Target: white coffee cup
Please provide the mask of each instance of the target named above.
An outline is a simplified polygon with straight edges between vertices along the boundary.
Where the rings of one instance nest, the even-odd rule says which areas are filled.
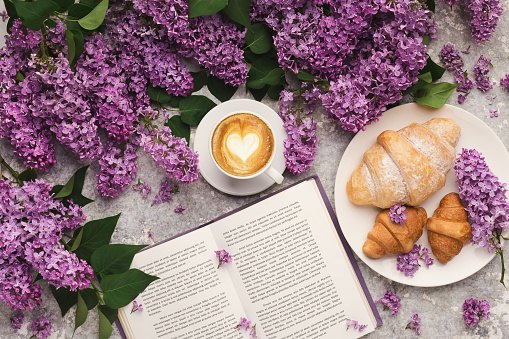
[[[247,111],[239,111],[230,113],[217,122],[211,132],[209,139],[209,151],[214,164],[223,174],[233,178],[243,180],[252,179],[262,175],[268,176],[275,182],[279,184],[283,181],[283,177],[272,165],[278,145],[278,141],[272,127],[268,121],[258,114]],[[270,154],[265,150],[269,149]]]

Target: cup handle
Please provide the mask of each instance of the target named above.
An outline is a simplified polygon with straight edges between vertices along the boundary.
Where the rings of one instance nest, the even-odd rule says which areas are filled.
[[[272,167],[269,167],[264,173],[267,175],[278,184],[281,184],[284,178],[279,172]]]

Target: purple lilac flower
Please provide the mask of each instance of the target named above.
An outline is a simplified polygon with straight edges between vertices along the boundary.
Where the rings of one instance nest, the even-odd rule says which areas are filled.
[[[138,304],[136,300],[133,301],[133,306],[131,311],[130,313],[136,312],[140,312],[143,311],[142,304]]]
[[[408,211],[406,211],[406,207],[399,204],[396,204],[390,208],[389,214],[388,214],[392,222],[397,223],[401,224],[399,225],[404,225],[406,221],[407,217]]]
[[[489,68],[491,60],[481,55],[474,67],[474,72],[473,70],[476,85],[478,89],[482,91],[482,92],[486,92],[492,89],[495,83],[490,81],[487,75],[489,72]]]
[[[471,46],[469,45],[467,49],[463,51],[460,51],[465,54],[470,54],[470,50]]]
[[[30,327],[33,331],[34,336],[38,339],[43,339],[47,338],[51,335],[52,327],[51,320],[47,318],[43,317],[40,317],[33,321],[30,325]]]
[[[254,339],[261,338],[257,336],[256,329],[256,324],[252,326],[250,332],[250,339]]]
[[[350,326],[359,331],[360,332],[362,332],[367,326],[368,325],[364,325],[357,322],[359,321],[348,319],[346,319],[347,330],[348,330]]]
[[[425,247],[420,245],[414,244],[413,248],[410,252],[402,254],[397,258],[397,270],[402,272],[408,277],[412,277],[415,273],[420,267],[419,260],[423,260],[425,265],[428,269],[433,263],[433,259],[429,255],[429,250]],[[422,247],[422,253],[420,252]]]
[[[147,153],[151,154],[156,164],[164,168],[169,176],[177,181],[188,184],[198,180],[198,155],[188,147],[185,139],[173,136],[169,127],[164,126],[162,129],[156,129],[148,133],[142,132],[140,139],[140,144]]]
[[[439,54],[441,60],[445,65],[447,70],[453,70],[458,71],[463,69],[464,64],[462,59],[458,52],[451,43],[447,43],[441,50]]]
[[[6,22],[7,21],[9,17],[6,11],[5,10],[1,12],[0,13],[0,17],[2,18],[2,22]]]
[[[491,37],[493,32],[498,24],[501,15],[503,11],[503,6],[500,2],[500,0],[464,0],[463,7],[466,12],[470,14],[470,19],[471,35],[478,43],[482,41],[488,41]]]
[[[458,70],[455,73],[455,81],[459,83],[460,84],[456,89],[457,92],[468,93],[475,87],[474,83],[468,78],[468,74],[466,71]]]
[[[509,89],[509,74],[507,74],[500,80],[500,84],[504,86]]]
[[[216,253],[216,257],[217,257],[219,261],[218,268],[222,265],[228,263],[229,263],[232,261],[232,257],[231,256],[227,251],[223,249],[224,250],[214,251]]]
[[[486,98],[488,102],[489,105],[493,105],[494,104],[494,100],[495,100],[497,96],[493,94],[494,95],[487,95]]]
[[[443,2],[452,7],[454,5],[458,4],[460,0],[442,0]]]
[[[154,233],[150,230],[148,231],[147,232],[148,236],[153,239],[154,237]]]
[[[386,291],[381,299],[379,299],[374,302],[379,303],[380,303],[384,306],[384,310],[390,310],[392,316],[396,315],[399,311],[399,309],[401,305],[400,300],[401,300],[398,296],[393,293],[389,291]]]
[[[169,181],[165,180],[161,182],[159,191],[158,192],[154,198],[152,205],[156,204],[160,204],[171,201],[173,197],[173,194],[180,192],[177,185],[171,185]]]
[[[175,213],[181,213],[186,209],[184,208],[183,208],[181,204],[180,204],[176,206],[174,210]]]
[[[23,323],[24,318],[24,314],[22,312],[18,312],[18,314],[14,316],[10,319],[11,323],[11,327],[13,328],[15,334],[19,329],[20,329]]]
[[[143,182],[143,184],[139,179],[138,182],[139,183],[132,185],[132,189],[135,191],[140,191],[142,196],[145,198],[148,196],[151,191],[151,187],[147,182]]]
[[[420,327],[420,323],[421,319],[418,316],[418,314],[414,314],[411,318],[411,321],[407,324],[406,329],[410,329],[413,330],[419,335],[421,334]]]
[[[490,118],[498,117],[499,116],[498,111],[500,111],[496,108],[491,108],[490,111]]]
[[[484,300],[479,300],[471,298],[466,300],[463,305],[463,317],[466,325],[473,328],[475,324],[479,323],[481,319],[489,320],[490,311],[489,313],[490,307],[488,301]]]
[[[458,103],[463,104],[465,102],[467,95],[468,97],[468,92],[467,94],[459,94],[458,97]]]
[[[42,288],[33,281],[33,271],[38,271],[41,276],[57,288],[67,287],[72,291],[87,288],[93,276],[93,271],[86,261],[79,259],[74,253],[68,252],[60,241],[63,231],[72,230],[84,224],[85,217],[80,207],[71,202],[66,206],[59,200],[55,200],[50,196],[51,186],[41,180],[26,183],[21,187],[11,186],[9,181],[0,179],[0,213],[0,299],[15,310],[22,310],[31,309],[40,305]]]
[[[509,228],[509,206],[506,196],[506,184],[499,181],[498,177],[493,174],[489,168],[482,154],[474,149],[462,149],[456,160],[454,167],[457,178],[459,196],[464,203],[468,216],[471,221],[472,231],[472,237],[471,241],[485,247],[489,250],[498,250],[502,248],[499,237],[501,234]]]
[[[109,141],[105,147],[104,152],[99,159],[100,171],[96,174],[97,178],[97,188],[99,193],[105,197],[115,197],[127,187],[132,181],[136,174],[137,170],[136,159],[137,159],[136,148],[133,144],[126,144],[122,146],[117,145],[116,142]]]
[[[316,135],[316,123],[314,123],[312,117],[303,117],[308,113],[310,113],[318,95],[317,89],[313,89],[309,90],[305,90],[301,96],[296,96],[294,92],[288,89],[283,90],[280,95],[279,108],[279,113],[284,123],[284,128],[287,132],[288,138],[283,141],[284,149],[284,155],[286,159],[286,167],[294,174],[299,174],[308,170],[315,158],[316,150],[318,143],[318,138]],[[297,107],[301,107],[296,101],[304,100],[305,110],[298,111]]]
[[[239,322],[236,327],[237,328],[245,328],[246,331],[250,329],[251,327],[251,320],[250,322],[247,318],[241,317]],[[220,251],[215,251],[216,253]]]

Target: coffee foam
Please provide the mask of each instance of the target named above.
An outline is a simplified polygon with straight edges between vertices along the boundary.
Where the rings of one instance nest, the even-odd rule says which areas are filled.
[[[265,122],[253,114],[245,113],[239,113],[228,117],[218,124],[213,133],[211,142],[212,152],[215,161],[225,172],[240,177],[253,175],[262,170],[271,159],[274,151],[274,138],[272,132]]]

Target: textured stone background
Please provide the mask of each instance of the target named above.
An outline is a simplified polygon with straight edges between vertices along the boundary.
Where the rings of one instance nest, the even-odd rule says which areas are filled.
[[[365,338],[404,338],[417,337],[414,332],[404,329],[412,314],[418,313],[422,320],[420,338],[509,338],[509,293],[498,281],[500,273],[500,260],[496,258],[473,276],[451,285],[435,288],[416,288],[393,282],[379,275],[358,260],[361,271],[374,298],[380,298],[386,290],[392,290],[402,297],[403,308],[394,318],[386,311],[380,311],[384,325]],[[148,199],[143,199],[139,193],[128,189],[113,200],[99,197],[95,188],[95,174],[99,168],[94,162],[88,171],[84,191],[84,195],[96,201],[84,208],[89,221],[123,212],[113,237],[113,243],[150,244],[180,233],[277,189],[275,185],[260,194],[248,197],[236,197],[227,195],[214,189],[203,179],[189,186],[183,186],[171,203],[149,207],[161,181],[165,179],[164,170],[155,166],[145,153],[139,152],[139,169],[136,179],[148,182],[154,189]],[[438,62],[438,53],[445,43],[452,42],[459,51],[471,46],[469,55],[462,54],[467,70],[471,72],[480,54],[491,58],[493,66],[490,76],[498,82],[503,75],[509,72],[509,14],[504,13],[493,37],[489,42],[478,44],[471,38],[467,16],[456,7],[452,10],[442,2],[437,1],[436,21],[438,38],[430,42],[428,51],[434,60]],[[335,175],[343,152],[355,134],[341,130],[335,123],[327,120],[320,108],[313,115],[318,124],[319,148],[312,169],[305,175],[318,174],[331,201],[334,201],[334,191]],[[53,319],[54,327],[53,339],[71,338],[74,326],[74,310],[70,310],[62,320],[58,306],[51,296],[46,286],[42,308],[26,313],[25,324],[15,335],[8,324],[12,311],[0,304],[0,338],[27,338],[32,334],[27,327],[34,317],[45,316]],[[462,107],[487,123],[509,148],[509,139],[507,132],[509,91],[498,85],[487,94],[497,95],[492,106],[488,104],[487,96],[474,88]],[[49,173],[39,176],[52,184],[65,183],[74,171],[85,164],[57,144],[57,163]],[[472,330],[465,325],[462,318],[462,305],[464,300],[471,297],[489,300],[491,307],[491,319],[483,322]],[[98,315],[92,311],[87,322],[76,331],[75,338],[96,338],[98,331]],[[14,168],[21,169],[23,164],[13,157],[7,142],[0,140],[0,153]],[[305,176],[296,177],[285,171],[285,186]],[[490,118],[488,110],[493,107],[499,108],[499,118]],[[180,215],[173,212],[174,207],[180,203],[187,209]],[[236,98],[249,97],[242,86],[237,92]],[[458,106],[456,92],[447,103]],[[443,81],[453,81],[453,74],[447,71]],[[265,100],[266,104],[277,110],[277,102]],[[154,232],[154,241],[147,236],[148,229]],[[112,338],[121,338],[115,327]],[[502,0],[505,8],[509,8],[509,0]],[[3,26],[0,30],[1,37],[6,33]],[[209,95],[204,89],[201,93]],[[0,11],[4,8],[1,2]]]

